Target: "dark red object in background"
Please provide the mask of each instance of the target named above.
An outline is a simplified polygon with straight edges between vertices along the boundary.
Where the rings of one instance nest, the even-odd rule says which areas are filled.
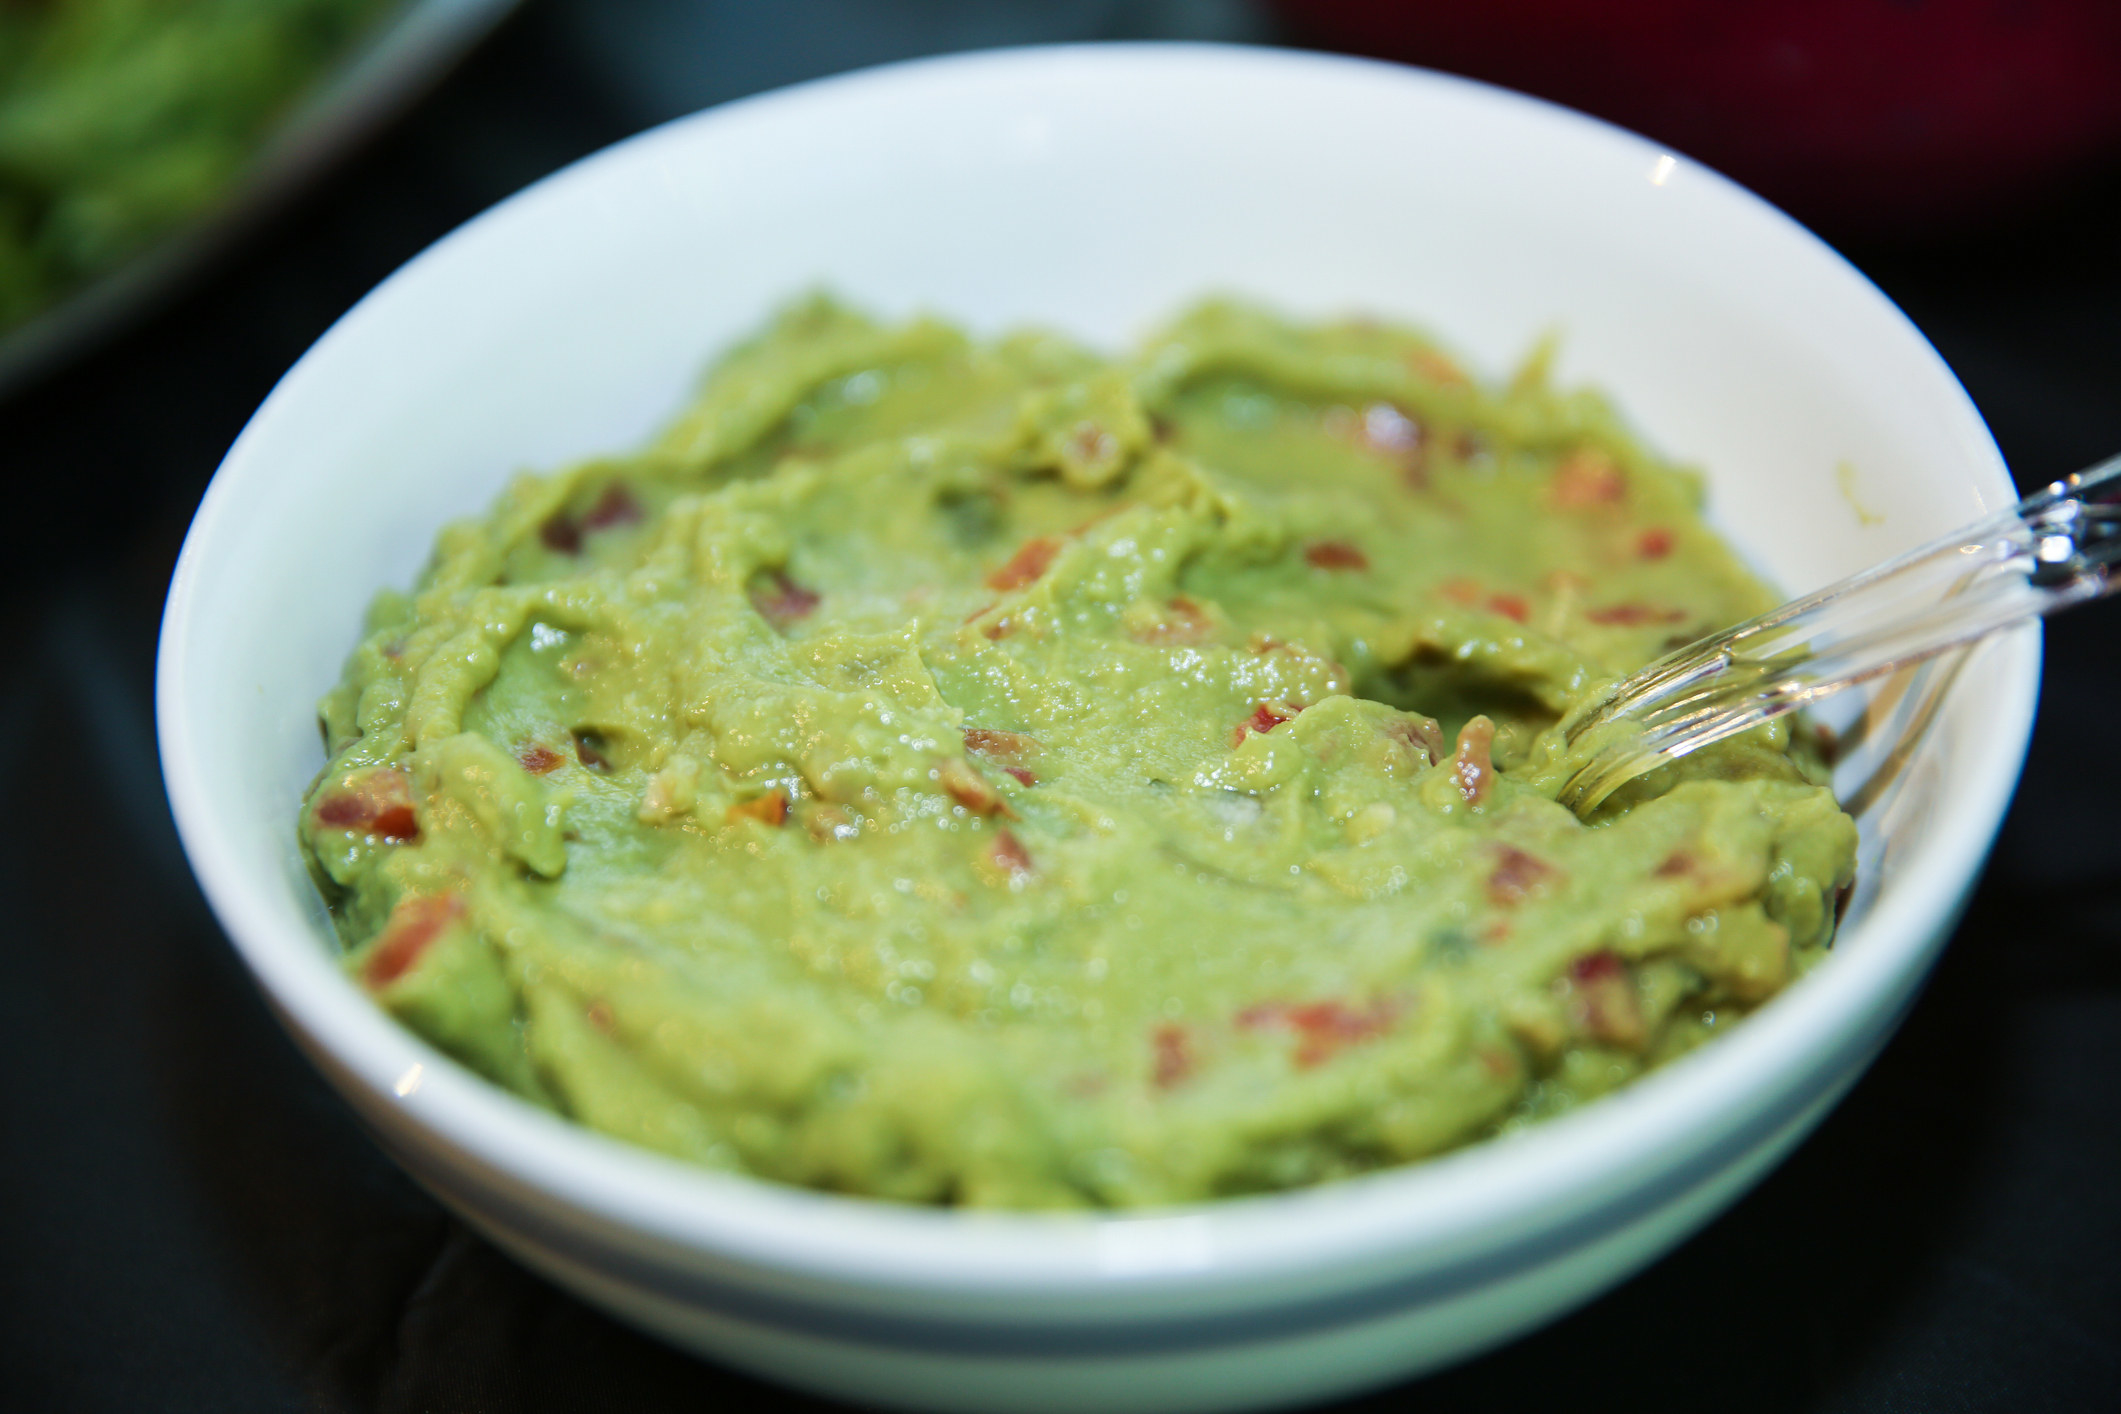
[[[1643,133],[1730,175],[1832,235],[1917,236],[1939,229],[1983,224],[2121,156],[2121,0],[1451,0],[1280,0],[1298,38],[1465,74],[1573,106]]]

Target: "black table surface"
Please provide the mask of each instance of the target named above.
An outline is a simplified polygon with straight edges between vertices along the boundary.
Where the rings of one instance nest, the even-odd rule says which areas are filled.
[[[927,29],[863,5],[799,4],[811,19],[868,19],[782,33],[742,5],[697,6],[715,63],[688,80],[626,69],[626,31],[673,3],[533,4],[369,150],[126,337],[0,406],[0,454],[9,500],[0,600],[21,639],[0,661],[0,900],[7,908],[0,1027],[0,1403],[9,1410],[645,1410],[817,1404],[668,1350],[528,1274],[471,1233],[389,1164],[277,1028],[202,902],[168,820],[153,741],[151,663],[162,593],[187,520],[219,456],[280,373],[356,298],[434,238],[521,185],[680,106],[919,49],[1018,38],[1168,32],[1272,38],[1243,5],[896,6]],[[1642,1274],[1552,1326],[1471,1363],[1358,1402],[1374,1408],[1803,1411],[2121,1410],[2121,837],[2112,824],[2121,771],[2111,747],[2121,609],[2097,605],[2051,624],[2039,726],[2016,801],[1959,933],[1901,1034],[1814,1138],[1727,1214]],[[1969,234],[1847,253],[1910,314],[1960,374],[2027,488],[2121,448],[2121,171]]]

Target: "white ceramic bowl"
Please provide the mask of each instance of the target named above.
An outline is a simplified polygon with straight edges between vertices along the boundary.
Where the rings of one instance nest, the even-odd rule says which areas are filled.
[[[1125,1218],[973,1215],[843,1199],[708,1174],[569,1126],[479,1081],[388,1020],[345,980],[294,842],[296,802],[321,760],[311,704],[336,676],[373,589],[410,580],[444,519],[482,507],[511,472],[637,443],[678,407],[707,358],[792,293],[821,282],[888,314],[928,307],[984,330],[1042,320],[1114,348],[1204,290],[1246,291],[1304,315],[1363,309],[1426,322],[1493,374],[1559,328],[1563,376],[1609,388],[1655,445],[1709,468],[1715,520],[1788,589],[1813,586],[2013,499],[1997,450],[1953,376],[1891,303],[1820,243],[1745,192],[1652,144],[1555,108],[1469,83],[1369,62],[1216,47],[1129,46],[1004,52],[896,66],[741,102],[648,133],[549,178],[437,244],[365,299],[287,374],[229,454],[197,515],[169,599],[160,661],[160,733],[169,790],[188,850],[220,918],[292,1033],[411,1173],[503,1247],[603,1307],[679,1343],[776,1378],[875,1402],[954,1408],[1202,1409],[1282,1404],[1379,1383],[1473,1353],[1575,1305],[1656,1256],[1727,1204],[1803,1136],[1885,1042],[1945,939],[2006,806],[2034,711],[2039,639],[2030,630],[1997,643],[1961,682],[1898,792],[1865,819],[1865,886],[1831,962],[1716,1044],[1571,1117],[1424,1165],[1309,1191]]]

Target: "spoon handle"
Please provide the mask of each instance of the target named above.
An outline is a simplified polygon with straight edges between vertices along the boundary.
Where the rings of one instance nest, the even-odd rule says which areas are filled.
[[[2121,456],[2062,480],[1969,526],[1669,654],[1621,682],[1566,723],[1563,736],[1583,764],[1565,783],[1558,799],[1585,815],[1623,782],[1668,761],[1859,684],[1980,639],[1997,630],[2106,595],[2121,587]]]

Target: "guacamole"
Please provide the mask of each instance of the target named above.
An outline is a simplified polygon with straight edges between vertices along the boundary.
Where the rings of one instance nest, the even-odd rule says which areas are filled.
[[[881,324],[821,297],[797,304],[721,362],[695,401],[645,450],[516,480],[485,517],[448,526],[411,593],[384,592],[322,717],[329,755],[298,825],[361,985],[403,1023],[499,1085],[603,1132],[714,1168],[892,1200],[1024,1208],[1149,1206],[1314,1183],[1431,1155],[1578,1105],[1713,1037],[1820,959],[1854,866],[1855,828],[1779,725],[1634,781],[1587,824],[1559,806],[1558,717],[1600,682],[1775,598],[1702,523],[1697,480],[1639,446],[1596,394],[1555,390],[1538,358],[1507,386],[1485,387],[1417,332],[1364,320],[1301,327],[1237,302],[1205,303],[1117,362],[1040,331],[980,343],[938,321]]]

